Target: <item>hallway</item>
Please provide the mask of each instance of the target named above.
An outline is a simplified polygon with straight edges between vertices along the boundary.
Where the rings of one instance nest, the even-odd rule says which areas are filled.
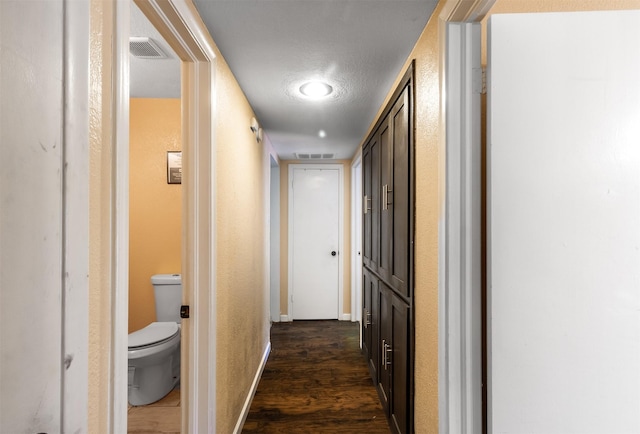
[[[247,433],[282,433],[286,432],[307,433],[390,433],[387,421],[358,344],[359,338],[358,323],[337,321],[297,321],[284,323],[274,323],[271,332],[272,349],[242,432]]]

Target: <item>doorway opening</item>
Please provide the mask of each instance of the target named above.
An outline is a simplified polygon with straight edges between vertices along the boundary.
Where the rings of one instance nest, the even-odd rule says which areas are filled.
[[[180,61],[173,50],[135,4],[131,2],[130,19],[131,52],[130,63],[129,140],[129,263],[128,332],[136,338],[155,330],[151,324],[155,322],[171,327],[167,322],[179,322],[179,308],[182,298],[181,287],[175,287],[176,291],[158,300],[151,276],[180,274],[182,254],[182,204],[181,165],[182,139],[180,85]],[[129,433],[143,432],[161,426],[167,430],[179,432],[181,425],[179,366],[189,360],[181,360],[179,341],[177,339],[172,351],[161,358],[159,351],[144,357],[142,351],[151,352],[151,348],[135,351],[128,357],[128,401],[127,424]],[[143,380],[153,357],[157,366],[165,366],[168,370],[154,379],[152,388]],[[155,80],[148,80],[151,70]],[[140,344],[152,343],[147,339]],[[163,339],[163,335],[152,339]],[[155,55],[148,47],[155,49]]]
[[[181,369],[180,396],[182,420],[180,432],[211,432],[215,430],[216,364],[215,352],[216,338],[216,296],[215,271],[210,264],[215,264],[215,143],[212,128],[215,118],[212,103],[215,86],[215,54],[212,42],[201,20],[188,0],[135,0],[136,4],[169,45],[181,61],[182,192],[181,210],[182,218],[181,272],[183,289],[182,304],[190,307],[190,317],[181,321]],[[122,348],[127,340],[128,258],[129,249],[128,218],[128,175],[116,176],[112,205],[118,219],[113,239],[114,258],[112,264],[117,282],[112,299],[114,304],[112,311],[114,351],[112,357],[113,372],[110,381],[113,392],[110,396],[109,424],[114,432],[127,432],[127,354]],[[130,3],[116,8],[114,77],[115,149],[116,167],[120,170],[128,170],[129,163],[128,146],[129,121],[128,117],[129,41]]]

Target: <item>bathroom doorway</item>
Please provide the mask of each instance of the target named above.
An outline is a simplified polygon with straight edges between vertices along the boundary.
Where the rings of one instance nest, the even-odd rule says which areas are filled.
[[[181,166],[182,140],[180,85],[180,60],[173,50],[136,4],[132,2],[130,14],[130,46],[129,157],[129,285],[128,334],[146,329],[151,323],[158,321],[153,287],[150,280],[152,275],[181,273],[182,246],[182,203]],[[146,405],[134,406],[129,402],[127,413],[127,429],[130,434],[150,431],[181,432],[180,384],[179,380],[176,387],[166,395]],[[177,364],[175,353],[167,357],[163,363]],[[135,383],[134,376],[135,369],[130,368],[128,383]]]
[[[215,119],[211,102],[215,89],[215,73],[216,57],[210,37],[198,15],[189,0],[134,0],[136,4],[175,52],[180,62],[181,80],[182,175],[181,228],[181,244],[182,304],[189,307],[188,320],[183,319],[181,325],[181,366],[180,399],[181,415],[180,432],[211,432],[215,430],[216,362],[216,295],[215,272],[211,266],[215,261],[215,203],[213,183],[215,176],[215,139],[211,127]],[[113,64],[114,150],[115,166],[123,172],[114,179],[114,193],[111,204],[118,221],[115,226],[111,245],[114,252],[111,265],[116,279],[111,297],[114,304],[111,318],[113,326],[110,335],[114,343],[109,383],[113,391],[109,396],[108,422],[114,432],[127,432],[127,353],[123,350],[127,337],[128,270],[129,152],[129,31],[131,4],[118,2],[114,10],[116,23]]]

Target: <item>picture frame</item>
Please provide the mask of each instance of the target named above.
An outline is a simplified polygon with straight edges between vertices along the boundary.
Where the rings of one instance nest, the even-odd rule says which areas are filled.
[[[181,184],[182,174],[182,151],[167,151],[167,184]]]

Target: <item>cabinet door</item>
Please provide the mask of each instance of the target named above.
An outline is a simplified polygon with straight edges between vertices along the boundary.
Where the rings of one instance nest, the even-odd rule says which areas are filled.
[[[363,149],[363,163],[362,178],[363,186],[363,266],[370,267],[372,244],[372,215],[371,211],[372,195],[372,172],[371,149],[369,142]]]
[[[409,87],[406,87],[395,104],[390,114],[390,122],[392,126],[393,144],[391,148],[390,173],[391,181],[385,192],[383,199],[386,203],[385,208],[388,215],[390,236],[388,241],[390,250],[388,261],[391,285],[401,294],[410,297],[408,284],[410,269],[409,265],[410,257],[409,253],[410,245],[410,178],[410,107],[409,100],[410,96]]]
[[[365,299],[369,301],[368,314],[369,320],[366,322],[367,326],[365,330],[365,340],[367,344],[367,361],[374,384],[378,383],[379,359],[379,350],[378,345],[380,329],[380,315],[379,292],[379,282],[376,276],[368,272],[368,284],[365,291]]]
[[[379,282],[379,289],[380,317],[380,336],[378,344],[380,355],[380,365],[378,375],[378,393],[384,410],[389,416],[389,406],[391,398],[392,360],[390,357],[393,347],[392,342],[392,293],[383,282]]]
[[[410,389],[409,378],[410,368],[409,364],[410,358],[410,335],[409,331],[410,309],[406,303],[384,284],[380,282],[380,355],[380,366],[378,376],[378,390],[381,401],[390,420],[393,433],[404,433],[409,432],[409,393]]]
[[[410,369],[409,362],[410,361],[409,306],[397,296],[392,295],[391,308],[391,352],[387,354],[388,365],[390,362],[391,376],[391,399],[389,405],[389,416],[391,423],[392,431],[399,433],[409,433],[409,393],[410,389],[409,376]]]
[[[372,347],[372,292],[371,281],[373,277],[369,271],[365,268],[363,271],[363,295],[362,299],[363,303],[362,310],[362,350],[367,360],[369,360]]]
[[[380,259],[380,173],[380,146],[379,135],[377,132],[373,137],[370,143],[371,163],[371,206],[371,253],[369,266],[374,271],[378,270]]]
[[[392,184],[393,133],[389,121],[390,117],[388,115],[379,127],[380,155],[380,182],[378,186],[380,197],[380,256],[378,272],[385,281],[389,282],[391,276],[392,230],[392,213],[389,208],[388,193]]]

